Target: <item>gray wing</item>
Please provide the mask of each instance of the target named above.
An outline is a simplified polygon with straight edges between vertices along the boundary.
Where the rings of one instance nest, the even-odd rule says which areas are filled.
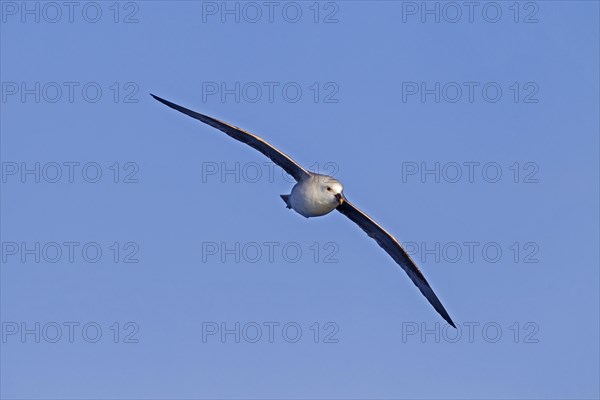
[[[297,181],[310,177],[310,173],[299,165],[291,158],[261,138],[232,125],[202,114],[193,111],[151,94],[154,99],[172,108],[204,123],[222,131],[231,137],[254,148],[266,156],[292,176]]]
[[[423,275],[414,262],[395,238],[367,215],[359,209],[346,200],[336,209],[354,222],[372,238],[401,266],[421,292],[435,309],[451,326],[456,327],[449,315],[435,294]]]

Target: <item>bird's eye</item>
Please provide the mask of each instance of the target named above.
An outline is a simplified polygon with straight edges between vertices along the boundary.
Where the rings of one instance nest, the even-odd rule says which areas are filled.
[[[331,191],[331,187],[327,187],[327,191]]]

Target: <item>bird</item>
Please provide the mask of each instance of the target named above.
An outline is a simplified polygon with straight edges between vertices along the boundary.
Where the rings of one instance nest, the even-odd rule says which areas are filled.
[[[398,240],[370,217],[347,199],[343,192],[344,188],[341,182],[332,176],[310,172],[297,163],[289,156],[258,136],[228,123],[194,111],[164,99],[151,93],[152,97],[161,103],[223,132],[234,139],[246,144],[255,149],[270,159],[294,178],[297,183],[293,187],[290,194],[281,195],[286,207],[307,218],[322,216],[336,210],[348,218],[362,229],[366,234],[377,242],[406,273],[411,280],[443,319],[456,330],[456,326],[420,270]]]

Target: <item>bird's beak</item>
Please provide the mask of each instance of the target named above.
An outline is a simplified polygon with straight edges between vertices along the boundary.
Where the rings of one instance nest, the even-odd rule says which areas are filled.
[[[338,201],[339,205],[343,205],[341,204],[344,202],[345,198],[343,194],[341,193],[339,193],[335,195],[336,200]]]

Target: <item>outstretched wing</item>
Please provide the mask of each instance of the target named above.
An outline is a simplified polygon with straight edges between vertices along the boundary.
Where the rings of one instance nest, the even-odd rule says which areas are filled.
[[[449,315],[435,294],[423,275],[414,262],[395,238],[366,214],[346,200],[336,209],[354,222],[372,238],[401,266],[413,282],[436,310],[451,326],[456,327]]]
[[[198,113],[151,94],[152,97],[162,103],[172,108],[204,123],[222,131],[231,137],[254,148],[266,156],[283,169],[297,181],[302,180],[311,176],[309,172],[296,163],[293,159],[264,140],[260,137],[229,124],[205,115]]]

